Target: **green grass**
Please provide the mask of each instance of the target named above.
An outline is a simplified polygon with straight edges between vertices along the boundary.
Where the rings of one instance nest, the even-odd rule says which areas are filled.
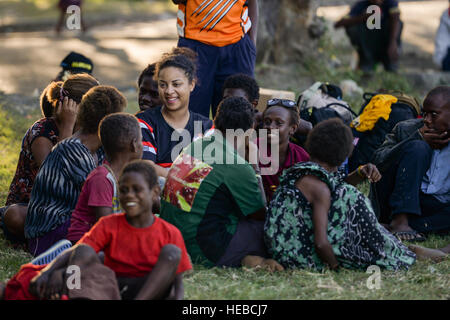
[[[370,274],[360,271],[343,270],[338,273],[328,271],[321,273],[309,270],[291,270],[272,274],[262,270],[246,269],[246,268],[234,270],[217,268],[207,269],[197,266],[195,272],[185,278],[185,285],[186,299],[210,299],[215,300],[242,299],[295,300],[346,299],[350,300],[369,299],[450,299],[449,284],[450,261],[447,261],[437,264],[419,261],[408,272],[382,272],[381,277],[380,289],[368,290],[367,283]],[[425,243],[430,246],[447,244],[450,239],[433,237]]]
[[[360,271],[343,270],[338,273],[328,271],[320,273],[309,270],[292,270],[272,274],[263,270],[245,269],[223,269],[219,268],[207,269],[198,265],[194,265],[194,271],[185,277],[185,298],[193,300],[199,299],[216,300],[263,299],[308,299],[312,300],[321,299],[450,299],[450,260],[437,264],[419,261],[407,272],[382,272],[381,279],[381,289],[368,290],[366,284],[370,274]],[[2,147],[0,155],[2,159],[0,170],[0,204],[4,203],[11,178],[15,170],[22,137],[29,126],[40,117],[37,107],[29,117],[23,117],[8,108],[0,94],[0,143]],[[0,281],[5,281],[14,275],[19,269],[21,265],[30,261],[32,256],[24,252],[12,249],[0,234]],[[423,245],[434,248],[442,247],[450,242],[450,236],[444,237],[431,236]],[[130,92],[126,94],[129,102],[128,112],[134,113],[137,109],[135,99],[135,93]]]

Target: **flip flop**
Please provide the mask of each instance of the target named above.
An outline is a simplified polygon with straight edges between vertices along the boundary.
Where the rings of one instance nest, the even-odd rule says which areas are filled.
[[[426,236],[425,235],[414,230],[410,231],[403,231],[393,232],[393,235],[397,237],[398,239],[402,241],[415,242],[422,242],[426,240]]]

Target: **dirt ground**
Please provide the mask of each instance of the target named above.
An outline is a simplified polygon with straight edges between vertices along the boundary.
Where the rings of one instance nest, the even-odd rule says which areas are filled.
[[[153,62],[164,52],[176,45],[177,39],[175,17],[171,16],[162,19],[145,22],[133,23],[128,22],[112,25],[92,27],[84,36],[77,31],[65,31],[62,36],[57,36],[51,31],[22,32],[0,33],[0,90],[8,94],[17,94],[29,96],[36,96],[59,71],[59,63],[66,54],[72,50],[82,53],[92,58],[94,62],[94,75],[104,84],[113,85],[123,90],[133,90],[138,73],[149,63]],[[434,49],[434,35],[438,26],[440,15],[448,6],[448,0],[433,1],[405,2],[400,4],[404,26],[403,38],[404,46],[404,66],[413,68],[418,66],[422,69],[432,69],[431,55]],[[336,20],[348,11],[348,5],[320,7],[318,13],[328,19]],[[337,39],[341,38],[345,41],[345,35],[338,33]]]

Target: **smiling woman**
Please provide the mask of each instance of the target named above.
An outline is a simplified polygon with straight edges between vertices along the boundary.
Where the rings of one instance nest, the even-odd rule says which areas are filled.
[[[189,144],[197,136],[204,134],[204,132],[212,127],[212,121],[201,115],[190,111],[189,106],[190,94],[194,90],[196,83],[196,66],[195,62],[196,56],[195,52],[187,48],[174,48],[170,53],[166,53],[162,56],[161,60],[156,63],[154,78],[158,85],[158,92],[162,105],[137,114],[142,129],[144,152],[143,158],[152,161],[160,167],[169,168],[175,159],[172,156],[172,151],[177,145],[181,143],[183,148]],[[158,170],[158,175],[165,177],[167,174],[167,170]],[[180,137],[190,137],[186,139]],[[183,131],[185,134],[179,134]]]

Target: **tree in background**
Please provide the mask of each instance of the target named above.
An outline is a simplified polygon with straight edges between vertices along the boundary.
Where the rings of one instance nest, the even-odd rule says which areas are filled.
[[[317,1],[311,0],[258,0],[259,4],[259,18],[258,39],[257,44],[258,52],[257,61],[264,63],[272,63],[277,65],[289,62],[301,60],[306,54],[312,50],[316,50],[317,43],[316,39],[324,33],[324,27],[320,20],[316,15],[316,11],[319,5]]]

